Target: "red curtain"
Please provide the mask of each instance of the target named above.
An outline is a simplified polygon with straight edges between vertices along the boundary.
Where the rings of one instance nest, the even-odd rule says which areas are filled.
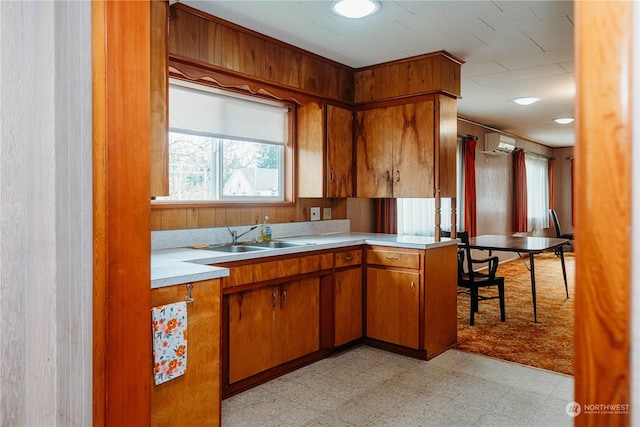
[[[464,197],[465,205],[464,209],[465,227],[469,234],[469,236],[476,236],[477,232],[476,198],[476,185],[475,162],[475,150],[477,143],[477,137],[470,135],[464,138],[464,171],[465,175],[464,190]]]
[[[513,203],[513,231],[518,232],[527,232],[528,227],[527,214],[527,182],[526,177],[525,154],[521,149],[514,152],[514,180]]]
[[[375,224],[376,232],[380,233],[397,234],[397,203],[395,198],[385,198],[383,199],[376,199],[376,219]]]
[[[574,224],[574,160],[572,156],[570,160],[571,162],[571,220],[573,226]]]
[[[555,209],[555,159],[549,159],[548,164],[548,170],[549,192],[549,209]],[[549,228],[553,227],[551,218],[549,218]]]

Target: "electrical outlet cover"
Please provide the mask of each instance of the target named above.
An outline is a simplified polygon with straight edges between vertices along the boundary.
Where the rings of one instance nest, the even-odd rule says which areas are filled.
[[[312,207],[311,209],[310,207],[311,217],[311,221],[315,221],[320,220],[320,207]]]
[[[323,219],[328,220],[326,219],[331,219],[331,208],[324,208],[323,211]]]

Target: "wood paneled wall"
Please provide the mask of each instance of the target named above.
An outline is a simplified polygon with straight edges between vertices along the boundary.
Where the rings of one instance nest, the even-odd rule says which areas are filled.
[[[576,279],[575,346],[575,401],[582,406],[582,413],[575,418],[576,426],[631,426],[631,406],[631,290],[632,248],[632,204],[631,189],[633,138],[639,124],[632,122],[633,90],[640,81],[637,70],[633,69],[633,45],[639,41],[633,36],[634,2],[612,1],[608,2],[575,2],[577,48],[576,53],[577,96],[575,168],[576,187],[575,214]],[[619,413],[603,410],[590,411],[587,405],[629,405]]]
[[[144,426],[150,423],[150,396],[149,373],[151,368],[150,299],[150,261],[151,254],[149,218],[150,178],[150,3],[141,1],[91,1],[92,13],[93,154],[93,267],[93,311],[94,317],[93,340],[93,383],[94,393],[93,426]]]
[[[219,208],[211,207],[190,207],[154,208],[151,213],[151,227],[153,231],[163,230],[201,228],[247,225],[262,223],[265,215],[269,216],[271,223],[301,222],[310,220],[310,207],[330,207],[332,211],[332,219],[347,219],[347,199],[298,199],[295,206],[287,207],[223,207]]]
[[[180,4],[173,5],[170,12],[169,49],[170,55],[185,57],[227,70],[310,93],[323,98],[349,103],[353,103],[353,69],[258,33],[240,27],[228,22]]]
[[[460,74],[462,61],[444,52],[436,52],[387,63],[379,64],[374,66],[356,70],[354,77],[355,81],[355,102],[360,103],[440,91],[456,97],[461,96],[460,85]]]

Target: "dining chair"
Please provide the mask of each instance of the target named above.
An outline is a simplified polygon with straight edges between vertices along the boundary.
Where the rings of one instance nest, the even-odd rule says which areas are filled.
[[[549,209],[549,213],[551,217],[554,226],[555,236],[557,238],[563,238],[571,240],[575,239],[574,238],[574,234],[572,233],[562,233],[561,230],[557,214],[555,210],[553,209]]]
[[[505,321],[504,278],[496,276],[499,260],[497,256],[481,259],[473,259],[471,255],[468,232],[457,232],[457,237],[461,242],[458,251],[458,287],[464,289],[457,292],[462,293],[470,295],[470,326],[473,326],[475,322],[475,314],[479,311],[478,302],[486,300],[499,299],[500,315],[502,323]],[[498,290],[498,296],[490,296],[481,294],[480,289],[496,286]],[[485,263],[487,268],[486,273],[475,270]]]

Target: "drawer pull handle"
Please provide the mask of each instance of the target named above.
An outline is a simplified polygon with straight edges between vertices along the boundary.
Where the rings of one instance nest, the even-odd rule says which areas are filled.
[[[272,308],[275,308],[277,304],[277,294],[275,290],[272,293]]]
[[[411,285],[412,294],[415,294],[415,281],[414,283],[412,280]]]
[[[391,260],[397,261],[398,259],[398,257],[396,256],[388,255],[387,254],[386,259]]]
[[[283,290],[282,292],[283,298],[283,302],[285,306],[287,303],[287,294],[286,290]]]
[[[353,258],[354,257],[350,254],[348,254],[344,256],[344,260],[349,261],[351,261]]]

